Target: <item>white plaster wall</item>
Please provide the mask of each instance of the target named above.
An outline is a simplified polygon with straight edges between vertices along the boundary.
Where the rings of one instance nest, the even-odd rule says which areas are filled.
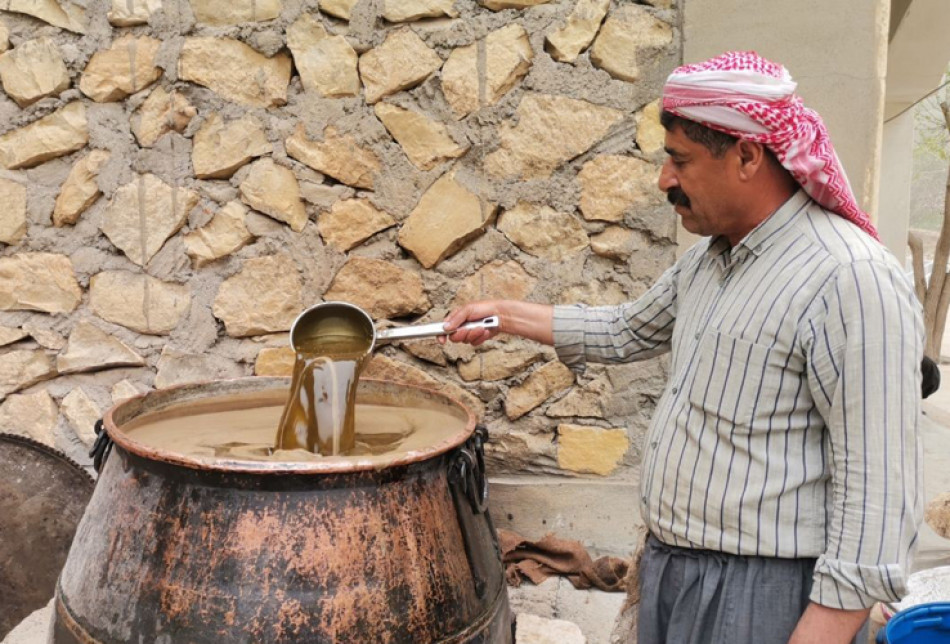
[[[908,227],[910,208],[910,189],[913,165],[914,123],[913,110],[909,110],[884,124],[880,184],[879,209],[877,224],[882,241],[898,258],[902,259],[906,256]]]

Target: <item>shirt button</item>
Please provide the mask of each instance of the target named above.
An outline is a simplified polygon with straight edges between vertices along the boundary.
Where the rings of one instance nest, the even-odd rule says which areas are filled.
[[[646,496],[642,496],[641,499],[642,503],[646,504],[647,503],[647,499]]]
[[[694,337],[698,340],[700,338],[701,334],[700,332],[696,332]]]
[[[671,391],[673,395],[674,394],[677,394],[678,390],[678,388],[677,387],[673,387]]]
[[[653,441],[652,443],[651,441],[651,447],[654,449],[656,449],[658,445],[658,443],[657,441]]]

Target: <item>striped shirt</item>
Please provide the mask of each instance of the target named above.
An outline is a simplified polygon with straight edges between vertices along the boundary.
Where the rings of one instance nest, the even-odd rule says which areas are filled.
[[[554,339],[560,360],[578,372],[588,362],[630,362],[671,352],[671,375],[648,430],[642,459],[640,511],[649,529],[662,541],[672,545],[746,555],[817,559],[811,601],[834,608],[859,609],[879,600],[894,601],[903,596],[922,514],[921,454],[918,432],[923,331],[922,314],[911,284],[893,255],[852,224],[824,210],[800,191],[732,248],[724,237],[706,238],[692,248],[638,301],[610,307],[555,306]]]

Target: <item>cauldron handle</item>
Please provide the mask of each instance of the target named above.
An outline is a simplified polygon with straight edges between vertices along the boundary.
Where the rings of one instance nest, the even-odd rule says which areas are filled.
[[[99,474],[105,462],[112,450],[113,442],[104,427],[103,420],[100,419],[95,422],[94,430],[97,437],[88,455],[93,458],[93,466],[97,474]]]

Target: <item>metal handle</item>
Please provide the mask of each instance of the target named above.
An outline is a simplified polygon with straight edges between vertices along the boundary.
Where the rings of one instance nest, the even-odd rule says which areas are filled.
[[[398,340],[426,338],[447,334],[443,322],[393,328],[377,331],[376,338],[378,344]],[[495,315],[479,320],[463,324],[458,330],[483,328],[490,329],[499,327],[499,318]]]

